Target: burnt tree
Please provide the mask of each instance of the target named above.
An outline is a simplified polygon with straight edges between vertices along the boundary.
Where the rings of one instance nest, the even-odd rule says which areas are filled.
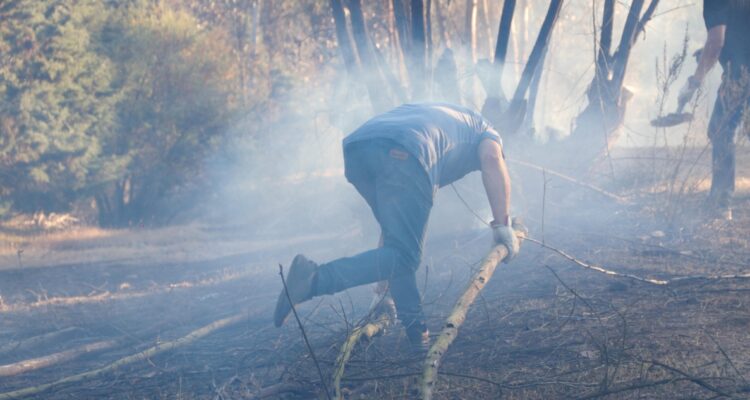
[[[595,73],[587,93],[588,104],[577,118],[569,142],[576,147],[589,149],[591,153],[579,156],[581,166],[587,166],[609,148],[616,140],[625,115],[627,104],[632,95],[623,85],[632,48],[645,25],[652,17],[660,0],[651,0],[644,13],[645,0],[634,0],[629,9],[617,49],[613,54],[611,49],[613,40],[613,22],[616,4],[615,0],[605,0],[601,23],[601,34],[596,51]],[[584,141],[586,146],[580,146]]]
[[[368,30],[361,0],[330,0],[331,9],[335,25],[339,48],[350,76],[355,80],[362,80],[367,88],[369,96],[374,112],[382,112],[395,105],[396,101],[425,100],[431,97],[432,65],[431,21],[430,16],[431,0],[391,0],[388,10],[393,13],[394,23],[390,33],[398,55],[395,69],[388,65],[386,58],[373,42]],[[401,70],[401,58],[405,66],[403,73],[393,72]],[[349,20],[347,20],[347,8],[349,12]]]
[[[484,80],[485,86],[489,94],[482,109],[482,113],[492,121],[500,129],[502,133],[510,135],[516,133],[524,120],[527,109],[527,95],[531,83],[542,63],[555,25],[557,21],[563,4],[563,0],[551,0],[549,7],[533,48],[514,93],[508,105],[501,85],[503,68],[510,34],[510,30],[516,1],[509,1],[505,3],[498,33],[498,39],[492,69],[492,76]]]

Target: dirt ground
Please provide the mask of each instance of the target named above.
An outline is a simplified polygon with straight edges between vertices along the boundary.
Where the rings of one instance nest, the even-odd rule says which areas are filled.
[[[515,262],[501,265],[477,300],[441,366],[436,399],[683,399],[750,398],[750,279],[740,276],[750,273],[750,196],[741,186],[732,221],[714,221],[700,213],[706,185],[699,180],[687,182],[669,172],[672,164],[635,163],[621,154],[616,171],[626,171],[613,180],[596,177],[596,183],[627,198],[622,204],[584,187],[550,178],[545,185],[538,173],[513,167],[525,184],[518,196],[531,236],[590,265],[643,278],[670,281],[659,285],[585,269],[551,250],[527,241]],[[277,330],[271,323],[272,308],[281,287],[277,266],[301,251],[320,261],[366,248],[358,223],[336,233],[290,236],[247,234],[243,226],[194,225],[158,230],[101,231],[82,227],[42,234],[4,227],[0,270],[0,398],[79,399],[298,399],[325,398],[318,372],[294,320]],[[419,277],[430,328],[434,336],[491,244],[487,228],[462,228],[429,236]],[[357,346],[341,383],[346,399],[413,399],[422,360],[410,354],[401,329],[396,325],[370,342]],[[304,303],[298,310],[328,388],[340,346],[350,331],[367,314],[372,288],[364,287]],[[164,350],[81,379],[72,378],[149,349]],[[30,394],[15,391],[55,383]],[[459,210],[468,220],[475,218],[465,209]]]

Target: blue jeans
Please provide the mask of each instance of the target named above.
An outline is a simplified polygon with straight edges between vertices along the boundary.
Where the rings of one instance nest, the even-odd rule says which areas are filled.
[[[381,228],[383,242],[381,247],[350,257],[341,258],[321,265],[317,273],[316,295],[336,293],[355,286],[387,280],[391,295],[395,302],[400,320],[409,332],[423,332],[425,328],[421,300],[416,281],[416,273],[421,259],[426,227],[433,200],[433,190],[425,170],[415,158],[395,143],[387,140],[369,140],[348,145],[344,155],[346,178],[358,191],[367,202]]]
[[[743,114],[750,103],[750,87],[739,78],[741,74],[737,73],[724,73],[709,124],[708,133],[712,146],[712,179],[709,200],[717,206],[728,207],[735,189],[735,170],[736,166],[735,149],[735,136],[737,129],[742,121]],[[745,127],[746,131],[750,127]]]

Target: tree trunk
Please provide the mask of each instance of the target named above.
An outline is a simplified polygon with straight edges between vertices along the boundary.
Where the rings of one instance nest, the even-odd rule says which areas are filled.
[[[411,53],[411,42],[410,7],[409,3],[405,0],[392,0],[392,5],[396,27],[396,33],[398,37],[397,48],[401,62],[399,66],[401,76],[408,86],[411,86],[412,74],[409,70],[411,66],[410,61]]]
[[[376,113],[381,113],[392,107],[392,103],[384,91],[386,87],[384,80],[373,51],[371,42],[367,32],[361,6],[361,0],[350,0],[350,8],[352,28],[356,45],[360,60],[364,79],[373,108]]]
[[[635,39],[642,8],[645,0],[633,0],[632,4],[627,17],[618,49],[614,56],[612,61],[613,65],[611,90],[613,89],[612,95],[616,98],[619,97],[619,92],[623,82],[626,69],[630,54],[631,49]]]
[[[514,134],[519,128],[524,121],[527,107],[526,95],[532,80],[544,57],[553,29],[558,17],[563,4],[563,0],[551,0],[547,14],[540,29],[537,39],[524,69],[509,106],[506,111],[495,107],[497,106],[489,101],[493,100],[489,97],[483,108],[483,113],[497,124],[502,133],[509,134]]]
[[[464,38],[465,47],[467,50],[469,59],[471,60],[471,65],[476,65],[477,61],[476,44],[476,24],[477,0],[467,0],[465,13]],[[466,103],[471,104],[476,104],[476,95],[477,89],[476,80],[472,74],[466,80],[465,89]]]
[[[588,105],[575,120],[575,126],[568,145],[583,151],[578,153],[578,165],[571,166],[580,172],[591,167],[591,164],[611,147],[619,137],[618,133],[623,122],[628,101],[632,98],[632,93],[623,87],[624,80],[632,47],[644,26],[651,18],[660,0],[652,0],[647,9],[641,16],[645,0],[633,0],[626,19],[619,45],[614,55],[610,55],[614,9],[615,5],[614,0],[606,0],[604,7],[602,21],[602,34],[597,53],[596,70],[588,94]]]
[[[563,4],[563,0],[551,0],[548,11],[534,46],[524,69],[520,80],[512,99],[512,103],[517,103],[523,101],[532,79],[546,51],[553,29],[558,17]]]
[[[424,0],[411,0],[411,16],[412,38],[411,48],[409,60],[410,62],[411,82],[413,99],[421,100],[426,98],[427,94],[427,45],[428,43],[426,35],[426,9]]]
[[[435,14],[437,18],[437,24],[439,31],[439,35],[442,41],[444,48],[449,49],[452,47],[451,43],[450,36],[446,30],[445,23],[445,17],[442,11],[440,0],[435,0],[434,3]]]
[[[541,58],[532,78],[529,90],[527,110],[524,121],[524,129],[523,133],[528,136],[533,137],[535,133],[535,122],[534,120],[540,83],[544,70],[544,66],[549,47],[542,53]]]
[[[358,76],[358,71],[354,49],[352,46],[348,31],[344,9],[340,0],[331,0],[330,2],[336,30],[336,34],[338,45],[348,73],[352,77]]]
[[[493,108],[486,103],[497,103],[498,105],[505,101],[506,97],[502,87],[502,77],[507,55],[507,50],[511,31],[512,23],[516,2],[516,0],[506,0],[503,5],[501,17],[499,25],[496,45],[493,60],[493,70],[490,78],[485,86],[488,96],[484,108],[488,107]]]

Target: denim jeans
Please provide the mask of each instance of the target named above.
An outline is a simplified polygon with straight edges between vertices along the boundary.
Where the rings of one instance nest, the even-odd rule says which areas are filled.
[[[320,265],[317,276],[316,295],[331,294],[356,286],[387,280],[391,295],[394,300],[400,320],[409,332],[424,331],[425,327],[420,295],[416,284],[416,271],[420,264],[426,227],[433,200],[433,190],[425,170],[415,158],[395,143],[387,140],[375,139],[349,144],[345,152],[345,175],[367,202],[381,228],[382,236],[382,246],[351,257],[342,258]]]
[[[748,106],[750,98],[750,91],[746,82],[742,82],[735,74],[724,73],[709,124],[708,133],[712,146],[712,179],[709,200],[717,206],[728,208],[735,189],[735,168],[736,164],[735,149],[735,136],[737,129],[742,121],[743,114]],[[745,130],[749,129],[746,125]]]

